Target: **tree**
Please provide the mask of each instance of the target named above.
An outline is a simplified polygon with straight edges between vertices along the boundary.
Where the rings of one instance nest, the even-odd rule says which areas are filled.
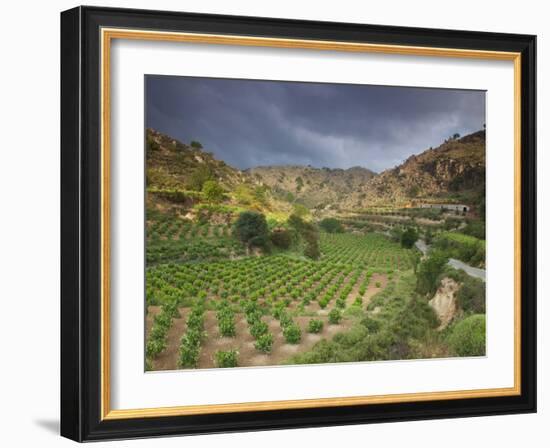
[[[203,148],[202,144],[198,141],[191,141],[190,146],[195,149],[201,149]]]
[[[325,232],[330,233],[341,233],[345,230],[344,229],[341,223],[338,219],[334,218],[325,218],[319,222],[319,225]]]
[[[424,240],[427,245],[431,245],[433,241],[433,233],[431,229],[429,228],[427,228],[424,234]]]
[[[192,173],[188,183],[188,188],[195,191],[202,191],[205,181],[212,180],[213,176],[212,169],[211,171],[210,167],[204,164],[200,164]]]
[[[213,180],[208,180],[203,183],[202,190],[205,199],[209,202],[214,203],[218,203],[223,199],[224,195],[224,191],[222,187],[221,187],[219,183]]]
[[[416,288],[419,293],[424,295],[433,294],[437,289],[437,284],[439,277],[448,261],[448,258],[441,253],[436,251],[431,253],[430,256],[419,264],[416,271],[417,279],[417,284]]]
[[[301,218],[303,218],[309,215],[310,213],[309,209],[305,206],[301,204],[297,203],[293,205],[293,214]]]
[[[290,233],[287,229],[281,228],[274,228],[270,236],[271,241],[273,245],[282,249],[288,249],[292,242],[292,237]]]
[[[267,248],[268,240],[269,235],[267,223],[264,215],[260,213],[249,211],[247,211],[240,214],[234,226],[234,233],[238,239],[244,243],[249,247],[256,246],[254,247]]]
[[[305,245],[304,250],[304,255],[313,259],[317,259],[320,257],[319,238],[318,229],[313,223],[305,221],[299,216],[292,214],[287,221],[288,225],[294,230],[296,235],[303,240]]]
[[[418,239],[418,233],[414,228],[410,227],[402,233],[401,238],[401,246],[405,248],[412,248]]]

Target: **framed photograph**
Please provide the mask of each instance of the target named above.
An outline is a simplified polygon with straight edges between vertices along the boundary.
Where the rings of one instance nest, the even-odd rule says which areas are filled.
[[[535,36],[88,7],[80,7],[61,13],[61,119],[62,223],[61,434],[78,441],[536,412],[536,345]]]

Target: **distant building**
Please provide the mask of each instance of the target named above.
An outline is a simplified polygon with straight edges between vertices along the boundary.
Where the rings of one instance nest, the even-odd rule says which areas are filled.
[[[427,204],[421,204],[420,207],[423,208],[440,209],[444,210],[457,211],[467,213],[470,209],[469,205],[462,204],[444,204],[431,203]]]

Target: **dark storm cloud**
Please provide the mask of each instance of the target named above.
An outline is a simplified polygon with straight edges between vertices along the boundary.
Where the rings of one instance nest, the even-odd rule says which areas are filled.
[[[481,129],[485,121],[485,92],[458,90],[310,83],[151,76],[146,77],[146,126],[167,134],[184,142],[199,141],[218,158],[241,169],[263,165],[309,164],[317,167],[346,168],[359,165],[378,171],[393,167],[411,155],[440,144],[447,136],[457,133],[463,135]]]

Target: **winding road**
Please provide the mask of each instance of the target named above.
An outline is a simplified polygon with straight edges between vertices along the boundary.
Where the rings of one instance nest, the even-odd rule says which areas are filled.
[[[482,281],[486,281],[486,270],[474,267],[471,266],[459,260],[450,257],[448,264],[456,269],[461,269],[465,271],[469,275],[473,277],[481,279]],[[428,251],[429,247],[424,240],[418,240],[415,244],[418,249],[425,255]]]

